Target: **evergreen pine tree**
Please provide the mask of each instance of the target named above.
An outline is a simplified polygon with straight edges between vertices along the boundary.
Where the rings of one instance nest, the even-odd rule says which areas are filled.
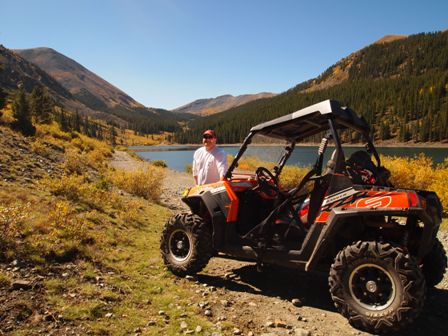
[[[79,114],[78,110],[77,108],[75,112],[74,125],[74,130],[78,132],[81,132],[81,118]]]
[[[116,145],[116,135],[117,135],[114,125],[111,125],[110,130],[110,141],[113,147],[114,146]]]
[[[0,109],[1,109],[5,106],[6,102],[6,99],[7,95],[5,91],[0,87]],[[2,65],[0,63],[0,71],[4,70],[3,69]]]
[[[14,96],[12,107],[13,116],[16,120],[12,123],[12,127],[27,136],[31,136],[35,134],[35,128],[32,124],[30,114],[30,110],[25,91],[21,85],[16,92]]]
[[[5,106],[6,102],[6,94],[0,86],[0,109],[1,109]]]
[[[53,100],[50,96],[46,88],[42,87],[41,85],[37,85],[33,90],[30,97],[30,110],[31,114],[37,122],[44,123],[49,123],[51,120],[51,114],[53,110],[54,104]]]
[[[66,132],[69,131],[69,125],[67,119],[67,117],[63,109],[61,108],[59,115],[58,122],[60,126],[62,131]]]

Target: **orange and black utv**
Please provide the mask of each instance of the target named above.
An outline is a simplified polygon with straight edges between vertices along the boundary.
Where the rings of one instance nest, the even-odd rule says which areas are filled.
[[[213,256],[252,260],[261,268],[265,264],[281,265],[307,271],[329,268],[329,283],[331,296],[338,310],[353,326],[371,332],[380,333],[398,330],[411,322],[419,315],[425,300],[426,286],[434,286],[442,280],[447,264],[446,254],[437,234],[441,222],[442,206],[436,194],[430,191],[394,188],[389,181],[390,172],[381,165],[380,158],[370,138],[370,127],[364,119],[348,108],[335,101],[327,100],[273,120],[252,127],[229,168],[223,181],[191,188],[185,192],[182,198],[192,211],[175,215],[165,224],[161,239],[161,252],[167,268],[176,275],[183,276],[200,272]],[[299,142],[322,135],[315,164],[308,173],[290,189],[283,189],[280,184],[282,170]],[[284,144],[278,163],[270,170],[260,165],[254,172],[238,171],[238,165],[248,147],[263,148],[262,152],[269,152],[269,148],[280,141]],[[345,130],[358,134],[365,142],[365,149],[356,151],[349,157],[341,141],[341,133]]]

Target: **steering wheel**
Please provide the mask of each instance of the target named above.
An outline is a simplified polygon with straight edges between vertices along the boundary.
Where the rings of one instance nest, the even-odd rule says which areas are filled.
[[[257,187],[253,190],[258,190],[261,192],[266,194],[269,198],[275,198],[278,194],[280,189],[278,185],[278,182],[276,178],[267,168],[263,167],[258,167],[255,173],[257,181]]]

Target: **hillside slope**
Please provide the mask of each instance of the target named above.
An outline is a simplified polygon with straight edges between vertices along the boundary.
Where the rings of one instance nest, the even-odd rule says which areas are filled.
[[[31,49],[15,49],[13,51],[25,59],[39,67],[55,79],[75,97],[86,104],[87,106],[94,107],[98,109],[111,108],[118,106],[122,106],[126,108],[142,108],[144,106],[136,101],[125,93],[70,58],[50,48],[33,48]]]
[[[41,85],[47,88],[49,92],[59,105],[63,106],[73,111],[77,110],[93,117],[109,121],[119,122],[119,119],[102,113],[89,108],[79,101],[65,88],[55,79],[40,68],[24,59],[19,55],[0,45],[0,64],[2,64],[2,68],[0,72],[0,86],[7,92],[13,92],[19,85],[23,85],[24,89],[30,93],[36,85]]]

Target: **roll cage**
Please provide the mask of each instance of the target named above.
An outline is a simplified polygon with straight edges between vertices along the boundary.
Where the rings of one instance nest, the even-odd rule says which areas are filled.
[[[372,142],[370,135],[370,127],[364,118],[359,116],[351,109],[334,100],[327,100],[292,113],[252,127],[241,147],[230,166],[225,176],[228,180],[232,178],[232,173],[238,165],[238,162],[243,155],[255,135],[259,134],[287,141],[283,154],[274,168],[274,175],[278,178],[284,166],[294,149],[295,144],[309,137],[317,134],[326,132],[319,147],[317,160],[313,168],[315,175],[322,175],[322,169],[323,155],[329,140],[333,139],[335,143],[335,155],[334,160],[335,162],[334,173],[342,173],[345,166],[345,157],[342,148],[341,142],[337,130],[341,130],[349,128],[360,133],[366,142],[366,150],[376,158],[378,168],[381,164],[379,156]]]

